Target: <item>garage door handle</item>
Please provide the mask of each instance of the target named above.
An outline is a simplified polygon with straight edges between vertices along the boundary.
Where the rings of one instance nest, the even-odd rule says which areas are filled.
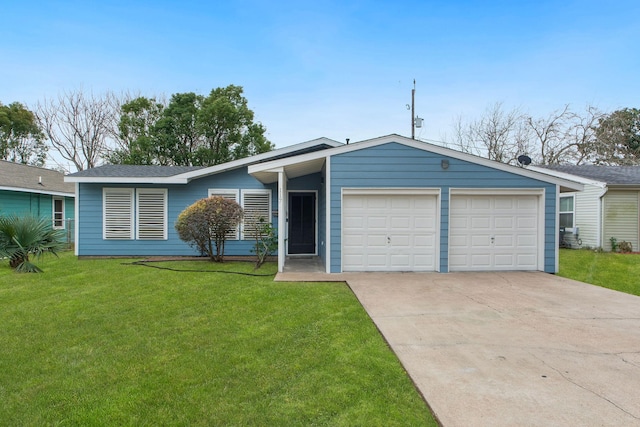
[[[390,244],[390,239],[391,241],[390,237],[391,236],[387,236],[387,243]]]
[[[490,241],[491,239],[491,244],[493,244],[495,240],[495,237],[491,237]]]

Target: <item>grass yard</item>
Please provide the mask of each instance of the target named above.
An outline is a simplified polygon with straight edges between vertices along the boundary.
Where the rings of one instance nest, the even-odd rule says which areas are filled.
[[[124,264],[125,260],[78,260],[69,252],[59,258],[45,257],[37,264],[45,270],[43,274],[18,274],[11,271],[6,260],[0,261],[0,425],[151,425],[332,425],[413,426],[436,425],[428,409],[398,361],[349,289],[341,283],[274,283],[272,278],[210,272],[177,272]],[[226,263],[222,265],[196,261],[161,263],[181,269],[219,269],[252,272],[252,264]],[[275,273],[274,265],[265,265],[259,272]]]
[[[582,250],[560,249],[560,266],[558,275],[584,282],[640,296],[640,254],[624,254],[605,252],[596,252],[588,250]]]

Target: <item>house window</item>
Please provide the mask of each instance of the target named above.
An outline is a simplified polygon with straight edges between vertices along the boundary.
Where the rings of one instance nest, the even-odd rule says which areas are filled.
[[[131,240],[135,238],[141,240],[167,240],[167,197],[168,193],[166,189],[141,188],[137,189],[129,188],[103,188],[103,238],[109,240]]]
[[[239,191],[236,189],[208,189],[208,197],[215,196],[219,196],[232,201],[239,203]],[[226,236],[226,240],[239,240],[239,225],[234,229],[229,231]]]
[[[566,229],[574,229],[574,214],[575,216],[574,207],[574,196],[572,195],[570,196],[566,196],[560,197],[559,220],[559,227],[563,227]]]
[[[141,188],[136,190],[136,200],[137,222],[136,237],[140,240],[167,240],[167,189],[145,189]]]
[[[53,229],[65,229],[65,223],[64,219],[65,215],[64,208],[64,198],[55,197],[51,200],[53,200]]]
[[[134,221],[134,215],[133,211],[134,203],[134,190],[130,188],[103,188],[103,239],[133,239]]]
[[[271,221],[271,190],[242,190],[242,205],[244,213],[242,236],[243,240],[251,240],[255,238],[255,234],[256,226],[261,218],[270,223]]]

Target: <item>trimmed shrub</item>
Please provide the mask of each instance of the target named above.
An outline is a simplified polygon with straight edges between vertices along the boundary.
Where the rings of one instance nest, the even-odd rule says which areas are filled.
[[[243,210],[236,202],[220,196],[212,196],[197,201],[185,209],[178,217],[175,227],[180,239],[197,248],[201,254],[208,256],[213,261],[222,262],[224,257],[224,247],[227,236],[237,227],[243,216]]]

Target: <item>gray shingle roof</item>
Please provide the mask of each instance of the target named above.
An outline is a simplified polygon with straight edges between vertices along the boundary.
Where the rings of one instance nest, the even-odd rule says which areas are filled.
[[[612,185],[640,185],[640,166],[610,166],[588,165],[547,165],[540,167],[556,171],[575,175],[603,182]]]
[[[168,177],[204,168],[200,166],[167,166],[145,165],[105,165],[82,171],[69,175],[76,177],[108,177],[110,178],[119,177],[123,178]]]
[[[72,183],[64,183],[64,175],[60,172],[53,170],[0,160],[0,187],[6,187],[20,191],[26,190],[31,192],[52,193],[75,193],[75,185]]]

